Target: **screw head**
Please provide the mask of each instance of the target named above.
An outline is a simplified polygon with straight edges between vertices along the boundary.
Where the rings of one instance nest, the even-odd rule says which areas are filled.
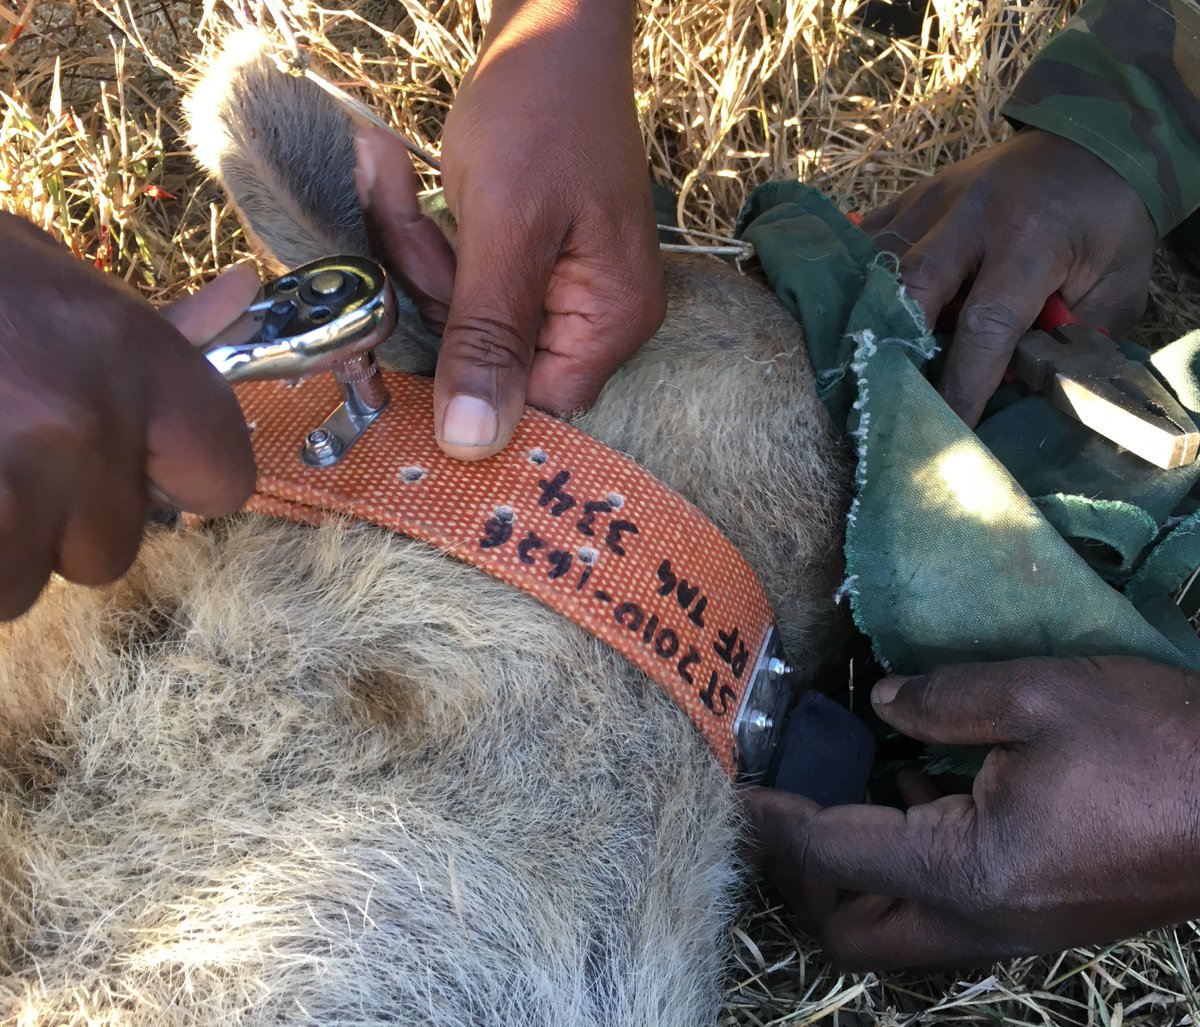
[[[302,454],[303,459],[308,463],[318,466],[328,466],[337,461],[341,454],[341,447],[338,440],[332,432],[322,428],[318,428],[309,432],[306,436]]]
[[[748,718],[747,722],[749,727],[756,731],[764,731],[774,727],[774,720],[761,711],[753,710]]]
[[[327,270],[318,273],[308,280],[308,284],[312,292],[320,296],[331,296],[337,293],[344,287],[344,276],[340,271],[332,270]]]
[[[789,675],[793,672],[793,668],[780,658],[774,657],[767,662],[767,672],[772,676],[776,677]]]

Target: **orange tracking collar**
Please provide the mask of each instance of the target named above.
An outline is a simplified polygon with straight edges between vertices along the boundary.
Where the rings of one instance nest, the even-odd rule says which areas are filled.
[[[454,460],[441,453],[434,438],[432,382],[414,376],[380,372],[392,400],[357,443],[333,467],[313,467],[300,458],[301,442],[340,399],[336,381],[324,374],[293,386],[277,381],[246,382],[235,389],[252,432],[258,471],[257,491],[244,509],[314,525],[330,515],[345,515],[424,541],[532,595],[613,647],[657,682],[694,722],[727,773],[764,774],[788,696],[789,669],[774,646],[773,612],[760,582],[738,551],[695,507],[630,460],[565,423],[534,410],[526,411],[509,446],[497,456],[472,464]]]
[[[369,522],[430,544],[530,594],[609,644],[647,674],[689,715],[726,771],[761,780],[770,770],[791,691],[791,672],[779,648],[771,605],[756,575],[735,548],[703,514],[632,461],[558,419],[527,409],[508,448],[489,459],[470,463],[451,460],[436,447],[430,380],[377,370],[370,350],[390,334],[397,317],[391,289],[380,266],[358,257],[330,257],[291,272],[265,285],[264,295],[205,355],[235,387],[251,430],[258,470],[257,490],[244,509],[313,525],[332,515]]]

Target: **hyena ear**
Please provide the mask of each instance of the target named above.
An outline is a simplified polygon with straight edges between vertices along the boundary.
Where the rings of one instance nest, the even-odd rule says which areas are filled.
[[[419,181],[406,148],[393,134],[371,125],[359,130],[355,144],[356,161],[355,184],[364,213],[372,251],[387,267],[399,286],[415,304],[425,326],[432,333],[440,336],[447,321],[454,282],[456,263],[454,251],[436,223],[421,211],[418,196]]]

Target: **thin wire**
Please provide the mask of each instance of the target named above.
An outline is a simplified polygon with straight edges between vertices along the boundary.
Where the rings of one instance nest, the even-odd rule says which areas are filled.
[[[708,246],[696,244],[678,244],[660,243],[659,248],[661,252],[686,252],[705,253],[715,255],[737,257],[743,259],[748,259],[754,255],[753,247],[748,244],[721,246]]]
[[[440,162],[425,150],[398,132],[363,103],[332,83],[310,68],[304,67],[303,72],[304,77],[313,82],[345,105],[362,118],[394,136],[407,150],[433,169],[440,171]]]

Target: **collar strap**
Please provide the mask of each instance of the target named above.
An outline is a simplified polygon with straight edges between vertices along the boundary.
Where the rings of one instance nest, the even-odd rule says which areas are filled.
[[[530,594],[614,648],[656,682],[688,714],[727,773],[764,774],[788,697],[790,672],[779,651],[772,608],[756,574],[718,528],[685,499],[625,457],[564,422],[527,409],[508,448],[483,462],[458,462],[444,455],[435,443],[431,380],[381,371],[392,399],[370,428],[334,466],[316,468],[300,458],[303,440],[341,398],[331,375],[319,375],[292,385],[279,381],[249,382],[235,387],[252,434],[258,469],[257,491],[243,509],[312,525],[330,516],[352,517],[426,542]]]

